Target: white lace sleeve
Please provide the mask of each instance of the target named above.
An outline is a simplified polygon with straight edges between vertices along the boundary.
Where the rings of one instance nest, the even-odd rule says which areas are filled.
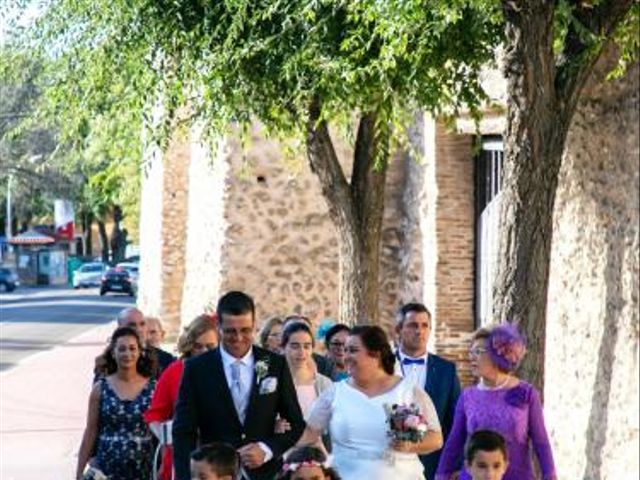
[[[414,389],[414,398],[416,402],[427,422],[428,430],[441,431],[440,423],[435,408],[431,399],[427,393],[420,388],[416,387]]]
[[[306,422],[311,427],[316,431],[323,432],[327,430],[332,414],[332,408],[335,392],[335,385],[322,392],[318,398],[313,403]]]

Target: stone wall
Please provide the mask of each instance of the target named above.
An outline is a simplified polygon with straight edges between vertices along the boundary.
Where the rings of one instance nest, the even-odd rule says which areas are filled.
[[[229,194],[231,182],[228,181],[229,167],[228,151],[225,142],[221,141],[216,145],[208,146],[202,143],[199,127],[191,131],[190,160],[188,174],[188,213],[186,230],[185,273],[183,286],[177,285],[182,295],[181,304],[181,317],[183,325],[187,324],[197,316],[205,312],[214,311],[217,302],[224,273],[221,263],[222,249],[225,241],[228,224],[224,217],[226,199]]]
[[[455,361],[459,366],[462,379],[467,384],[470,380],[467,364],[468,338],[474,327],[474,168],[471,136],[456,134],[448,131],[443,124],[428,120],[425,129],[426,174],[425,183],[426,192],[424,209],[425,213],[423,235],[425,302],[432,310],[434,339],[438,352]]]
[[[388,331],[392,332],[395,325],[397,311],[402,304],[413,301],[422,301],[423,295],[422,273],[423,267],[422,251],[421,214],[425,165],[424,158],[408,153],[397,153],[390,163],[385,188],[385,209],[382,228],[382,243],[380,273],[380,296],[379,303],[381,323],[386,326]],[[424,140],[424,125],[422,113],[416,113],[410,131],[410,139],[416,151],[422,153],[422,144]]]
[[[176,338],[181,320],[182,287],[185,277],[185,267],[186,229],[188,214],[187,200],[188,178],[188,168],[190,160],[189,140],[186,134],[177,131],[169,143],[168,149],[163,153],[157,146],[150,146],[146,154],[143,175],[141,201],[140,239],[141,253],[140,276],[137,305],[146,315],[158,317],[162,320],[169,338]]]
[[[312,174],[304,158],[285,159],[277,142],[265,139],[257,127],[252,134],[251,144],[245,150],[237,139],[230,141],[228,155],[230,168],[227,180],[228,195],[225,200],[224,221],[228,226],[221,259],[222,271],[221,292],[237,289],[250,293],[256,299],[258,319],[274,315],[285,315],[295,312],[304,314],[316,320],[326,317],[335,317],[337,310],[338,259],[336,234],[328,215],[318,182]]]
[[[638,478],[639,422],[638,314],[639,242],[639,134],[638,69],[636,65],[624,80],[600,83],[601,76],[595,78],[580,104],[571,127],[556,200],[548,304],[545,400],[545,413],[561,478],[593,480]]]
[[[336,318],[338,297],[338,258],[337,237],[316,177],[312,174],[304,157],[286,158],[277,142],[265,139],[260,129],[255,127],[249,145],[242,145],[236,136],[212,161],[194,134],[189,167],[189,212],[187,224],[186,273],[182,291],[182,324],[203,310],[212,309],[219,294],[232,289],[247,290],[256,300],[258,318],[302,312],[317,322],[326,317]],[[381,258],[380,305],[382,320],[390,332],[400,303],[421,298],[421,258],[418,203],[414,201],[421,187],[420,165],[409,155],[398,155],[392,161],[388,172]],[[351,164],[352,150],[339,135],[333,134],[337,151],[347,175]],[[182,285],[173,283],[175,291]]]

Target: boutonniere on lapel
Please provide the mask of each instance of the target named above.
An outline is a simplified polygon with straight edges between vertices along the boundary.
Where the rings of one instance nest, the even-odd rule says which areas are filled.
[[[256,382],[259,387],[259,394],[268,394],[272,393],[276,390],[278,382],[276,377],[271,376],[267,376],[269,369],[269,364],[267,360],[260,360],[256,362],[255,367]]]

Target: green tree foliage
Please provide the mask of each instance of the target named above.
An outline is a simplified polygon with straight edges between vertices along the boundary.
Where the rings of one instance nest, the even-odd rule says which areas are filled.
[[[110,142],[119,142],[140,152],[140,131],[156,107],[162,104],[164,115],[158,138],[166,139],[175,126],[176,112],[188,112],[179,118],[202,120],[212,138],[226,134],[233,123],[247,126],[258,119],[271,135],[298,139],[319,179],[339,234],[341,246],[341,271],[351,267],[353,275],[342,278],[341,303],[351,305],[340,313],[342,320],[377,319],[377,270],[386,166],[389,152],[401,144],[409,114],[418,108],[452,116],[464,108],[475,112],[484,97],[477,78],[480,68],[492,60],[494,47],[500,39],[499,5],[489,0],[386,0],[341,1],[335,0],[230,0],[215,2],[192,0],[63,0],[50,3],[36,23],[18,39],[23,47],[51,60],[47,75],[48,115],[64,118],[62,137],[72,143],[82,142],[101,120],[112,125]],[[352,177],[347,178],[337,161],[327,123],[351,126],[356,119],[357,129]],[[368,287],[358,290],[354,285],[359,283]]]
[[[0,183],[6,189],[6,176],[12,175],[14,179],[12,190],[14,213],[23,223],[45,216],[47,221],[52,222],[53,202],[54,198],[67,198],[73,201],[80,216],[89,213],[100,221],[108,221],[114,205],[123,205],[132,231],[137,237],[139,182],[139,149],[129,136],[134,130],[119,122],[108,121],[109,116],[79,114],[75,102],[64,100],[71,92],[49,87],[55,79],[55,59],[20,50],[11,45],[0,53],[0,70],[4,80],[0,102]],[[105,174],[118,180],[104,183]]]

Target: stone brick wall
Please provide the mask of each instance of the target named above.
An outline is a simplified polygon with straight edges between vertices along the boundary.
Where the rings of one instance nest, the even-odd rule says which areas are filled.
[[[437,352],[454,361],[459,365],[462,380],[466,383],[470,382],[467,364],[468,338],[474,327],[474,169],[472,147],[472,137],[449,132],[442,123],[428,121],[425,128],[426,176],[426,212],[425,225],[422,231],[425,240],[423,246],[425,269],[423,280],[425,284],[425,303],[432,309],[434,337]]]
[[[190,157],[188,136],[178,131],[172,138],[166,151],[162,152],[156,147],[149,147],[144,166],[141,201],[140,241],[141,251],[140,279],[137,305],[147,315],[156,316],[162,320],[169,338],[173,338],[177,335],[181,321],[180,312],[182,297],[182,287],[185,277],[185,252],[186,242],[188,171]]]
[[[304,313],[315,321],[336,316],[338,297],[338,258],[337,237],[316,177],[311,173],[305,158],[285,159],[278,143],[264,138],[260,129],[255,127],[249,147],[245,151],[237,138],[229,141],[226,149],[220,151],[212,162],[205,148],[193,141],[189,168],[189,211],[187,225],[186,271],[181,303],[183,325],[202,311],[213,307],[220,293],[233,289],[246,290],[256,299],[258,319],[278,314]],[[384,323],[391,332],[396,310],[402,302],[421,297],[421,269],[417,203],[412,201],[419,190],[421,176],[410,174],[410,168],[419,168],[416,159],[399,155],[390,164],[386,195],[387,207],[383,223],[383,240],[380,281],[381,287],[380,306]],[[338,135],[334,135],[337,151],[348,176],[352,151]]]
[[[337,277],[338,267],[336,235],[317,181],[309,170],[304,158],[297,159],[295,164],[286,164],[281,151],[275,141],[264,139],[257,127],[252,135],[251,145],[244,153],[237,139],[230,141],[228,156],[230,168],[227,180],[228,195],[225,200],[224,220],[228,225],[221,261],[222,269],[221,291],[236,289],[244,290],[255,298],[259,320],[273,315],[285,315],[295,312],[302,313],[316,320],[326,317],[335,317],[337,310]]]
[[[599,83],[602,77],[596,77],[578,108],[570,132],[556,199],[548,307],[545,400],[545,412],[561,479],[638,479],[639,419],[638,315],[639,241],[639,132],[638,69],[636,65],[623,81]]]
[[[192,130],[190,150],[191,156],[188,173],[188,213],[186,230],[185,269],[184,283],[180,289],[182,294],[181,305],[181,319],[184,326],[198,315],[208,311],[214,311],[220,292],[220,287],[224,273],[221,264],[221,256],[228,225],[224,217],[226,199],[229,194],[229,183],[227,178],[229,170],[229,161],[226,143],[222,141],[210,148],[202,143],[199,128]],[[209,154],[213,148],[213,155]]]

